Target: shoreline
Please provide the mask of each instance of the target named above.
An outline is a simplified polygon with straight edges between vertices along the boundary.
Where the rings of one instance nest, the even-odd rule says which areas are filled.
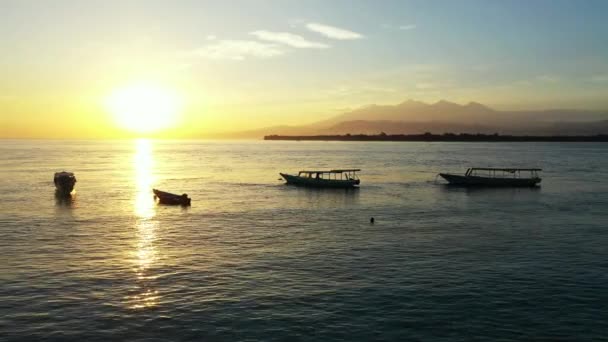
[[[526,136],[502,135],[494,134],[490,135],[484,134],[454,134],[450,133],[442,134],[436,134],[426,133],[424,134],[414,134],[408,135],[400,134],[390,135],[386,134],[372,135],[359,134],[355,135],[322,135],[300,136],[276,135],[270,135],[264,136],[264,140],[293,141],[370,141],[409,142],[407,141],[416,142],[608,142],[608,135],[602,134],[587,136]]]

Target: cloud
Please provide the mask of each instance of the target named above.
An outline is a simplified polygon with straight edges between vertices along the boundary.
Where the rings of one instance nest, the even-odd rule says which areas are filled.
[[[398,91],[397,89],[389,87],[379,86],[370,85],[368,86],[363,87],[363,90],[368,92],[385,93],[397,93]]]
[[[323,35],[327,37],[332,39],[343,40],[354,40],[364,38],[362,34],[344,29],[322,24],[318,23],[309,23],[305,25],[309,30]]]
[[[481,64],[479,65],[475,65],[471,66],[471,70],[477,72],[485,72],[489,71],[494,68],[490,65],[485,64]]]
[[[257,41],[241,40],[220,40],[215,43],[192,51],[187,54],[191,55],[203,57],[211,59],[224,60],[243,60],[249,57],[262,58],[268,58],[283,55],[284,51],[274,44],[262,43]]]
[[[207,35],[206,38],[208,40],[215,40],[218,38],[214,35]]]
[[[598,75],[592,76],[590,80],[593,82],[608,82],[608,74],[604,74],[602,75]]]
[[[174,65],[173,68],[174,70],[178,70],[178,71],[190,69],[193,65],[190,63],[179,63],[181,64]]]
[[[306,20],[299,18],[293,18],[288,21],[289,25],[291,28],[295,28],[299,26],[300,26],[306,22]]]
[[[407,24],[409,25],[403,25],[399,26],[399,29],[402,30],[412,30],[416,28],[416,25],[412,24]]]
[[[296,48],[301,48],[324,49],[331,47],[326,44],[317,42],[309,41],[301,36],[293,34],[286,32],[274,32],[262,30],[258,30],[249,33],[255,36],[261,40],[284,44]]]
[[[389,24],[385,23],[386,24],[381,24],[381,26],[383,29],[392,30],[397,30],[395,29],[402,30],[412,30],[417,28],[418,27],[414,24],[404,24],[396,26],[396,25]]]
[[[452,89],[458,86],[461,87],[462,85],[450,79],[445,79],[441,80],[432,81],[434,80],[416,82],[414,85],[415,89],[423,91],[432,90],[443,90],[443,91]]]
[[[539,81],[550,83],[555,83],[559,81],[559,77],[552,75],[541,75],[536,78]]]
[[[431,83],[428,83],[424,82],[422,83],[416,83],[415,86],[416,89],[426,90],[427,89],[433,89],[437,87],[435,84]]]
[[[390,94],[397,93],[398,89],[390,87],[386,87],[382,85],[378,86],[377,85],[362,83],[364,84],[343,84],[331,87],[324,92],[329,96],[359,96],[373,94]]]

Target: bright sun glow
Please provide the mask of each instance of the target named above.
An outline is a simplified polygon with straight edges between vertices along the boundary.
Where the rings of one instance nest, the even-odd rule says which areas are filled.
[[[175,91],[158,85],[145,83],[141,83],[124,87],[116,90],[108,97],[106,105],[120,127],[138,133],[149,133],[158,131],[172,127],[178,123],[178,118],[181,113],[182,107],[182,103],[181,99]]]

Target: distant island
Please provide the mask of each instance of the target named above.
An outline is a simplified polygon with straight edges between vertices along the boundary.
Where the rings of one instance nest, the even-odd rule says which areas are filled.
[[[325,136],[324,140],[337,135],[341,138],[331,138],[333,140],[369,140],[374,139],[361,136],[348,138],[340,137],[348,134],[375,135],[382,131],[391,136],[387,139],[404,140],[428,140],[433,137],[418,137],[426,132],[434,132],[438,133],[451,132],[465,133],[471,135],[483,134],[490,135],[497,133],[503,136],[525,136],[529,137],[542,136],[539,141],[547,141],[547,136],[562,140],[564,136],[584,136],[582,140],[587,141],[587,136],[602,135],[608,134],[608,110],[560,109],[536,110],[497,110],[477,102],[460,104],[443,100],[433,103],[427,103],[411,100],[392,105],[373,105],[363,106],[316,122],[293,125],[280,125],[222,134],[221,137],[240,138],[257,138],[270,135],[289,136]],[[463,139],[470,141],[468,136],[460,138],[442,136],[441,139]],[[387,140],[386,136],[374,140]],[[496,137],[491,137],[492,141],[496,141]],[[398,135],[409,135],[404,138]],[[521,139],[519,138],[503,138],[507,139]]]
[[[604,134],[594,135],[566,136],[540,136],[524,135],[518,136],[514,135],[484,134],[475,134],[463,133],[457,134],[453,133],[435,134],[428,132],[423,134],[391,134],[381,133],[376,135],[358,134],[332,135],[287,136],[285,135],[270,135],[264,136],[264,140],[318,141],[412,141],[435,142],[608,142],[608,135]]]

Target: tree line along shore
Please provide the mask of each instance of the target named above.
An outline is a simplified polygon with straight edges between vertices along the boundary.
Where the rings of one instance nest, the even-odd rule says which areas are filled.
[[[288,136],[286,135],[270,135],[264,136],[264,140],[280,140],[303,141],[420,141],[431,142],[435,141],[442,142],[448,142],[452,141],[457,142],[608,142],[608,134],[588,135],[570,135],[544,136],[522,135],[501,135],[497,133],[493,134],[475,134],[463,133],[457,134],[453,133],[435,134],[429,132],[422,134],[387,134],[383,132],[377,135],[357,134],[333,135]]]

